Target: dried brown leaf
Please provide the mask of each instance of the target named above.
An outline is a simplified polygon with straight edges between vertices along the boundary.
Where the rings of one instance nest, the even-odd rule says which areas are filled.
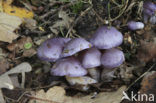
[[[156,44],[152,42],[149,42],[141,41],[141,45],[139,50],[138,51],[137,57],[139,61],[140,60],[142,62],[146,63],[150,61],[155,59],[156,57]]]
[[[7,48],[7,49],[11,51],[15,51],[16,53],[20,53],[22,49],[23,51],[24,49],[24,45],[25,43],[29,43],[33,44],[32,41],[33,40],[29,37],[22,37],[22,38],[15,42],[8,45]]]
[[[30,57],[34,55],[35,53],[36,55],[36,50],[32,48],[24,51],[22,56],[25,57]]]
[[[0,75],[7,71],[8,67],[9,69],[9,64],[7,60],[6,59],[2,59],[1,61],[0,59]]]
[[[103,92],[96,95],[94,99],[92,98],[93,96],[91,95],[79,97],[81,96],[77,96],[71,97],[65,95],[65,91],[62,87],[56,86],[52,88],[51,88],[46,92],[43,91],[45,90],[41,90],[37,92],[36,93],[35,97],[33,97],[37,100],[32,100],[28,102],[31,103],[45,103],[47,101],[50,103],[119,103],[121,102],[122,94],[122,92],[127,88],[124,86],[120,87],[117,91],[111,92]]]
[[[156,82],[156,71],[151,71],[150,73],[149,71],[143,79],[141,83],[141,87],[140,92],[143,93],[149,94],[153,93],[151,94],[156,94],[156,88],[155,90]]]
[[[22,22],[22,20],[18,17],[9,15],[5,13],[0,13],[0,32],[1,30],[0,35],[0,41],[12,43],[11,42],[19,36],[15,33],[14,32],[20,25]]]

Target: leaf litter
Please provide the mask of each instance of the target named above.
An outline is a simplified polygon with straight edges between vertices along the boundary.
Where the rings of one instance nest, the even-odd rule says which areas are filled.
[[[92,95],[84,96],[80,96],[82,97],[78,96],[70,97],[65,95],[66,92],[65,92],[64,88],[57,86],[53,86],[55,87],[51,88],[46,92],[43,90],[36,91],[34,97],[32,94],[31,98],[36,100],[32,100],[28,103],[46,103],[44,102],[51,103],[104,103],[102,102],[109,103],[120,103],[122,96],[122,92],[127,88],[124,86],[120,87],[117,91],[111,92],[102,92],[98,94],[97,94],[95,98],[92,98]]]

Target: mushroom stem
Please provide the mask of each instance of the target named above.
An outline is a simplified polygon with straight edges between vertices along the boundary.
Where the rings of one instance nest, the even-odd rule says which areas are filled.
[[[101,79],[103,81],[107,81],[108,82],[114,80],[112,79],[116,77],[114,74],[116,70],[115,68],[109,69],[111,68],[105,68],[102,70]]]

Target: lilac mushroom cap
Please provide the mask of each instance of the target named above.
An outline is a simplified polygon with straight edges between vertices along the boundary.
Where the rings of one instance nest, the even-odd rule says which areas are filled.
[[[154,16],[156,11],[156,4],[154,4],[154,3],[150,1],[146,1],[143,5],[143,11],[144,17],[144,21],[147,22],[149,17]]]
[[[114,48],[110,49],[109,49],[104,52],[101,58],[101,62],[104,67],[107,68],[113,68],[117,67],[123,63],[125,59],[124,56],[124,54],[121,50]]]
[[[96,67],[101,65],[101,52],[96,48],[89,48],[88,50],[84,51],[83,56],[81,56],[82,58],[82,64],[84,68],[91,68]]]
[[[127,24],[129,29],[131,30],[135,30],[142,29],[144,28],[144,24],[141,22],[129,21]]]
[[[154,15],[156,10],[156,4],[155,4],[152,2],[148,1],[144,3],[143,6],[143,10],[144,14],[146,14],[150,16]]]
[[[65,76],[74,77],[78,77],[83,76],[87,74],[87,70],[83,68],[81,64],[76,58],[72,57],[66,57],[68,58],[64,58],[57,61],[53,66],[51,70],[51,74],[57,76]]]
[[[102,26],[104,27],[101,27],[98,29],[90,40],[91,43],[96,47],[100,49],[108,49],[119,46],[123,41],[123,36],[116,28],[112,27]]]
[[[62,57],[65,57],[73,55],[78,52],[88,48],[92,47],[92,44],[85,40],[86,39],[80,38],[75,38],[71,40],[65,45],[62,55]]]
[[[62,53],[63,48],[65,44],[66,43],[71,40],[69,39],[71,38],[52,38],[50,39],[49,39],[42,43],[40,47],[38,48],[37,53],[38,57],[42,60],[54,62],[59,59]]]

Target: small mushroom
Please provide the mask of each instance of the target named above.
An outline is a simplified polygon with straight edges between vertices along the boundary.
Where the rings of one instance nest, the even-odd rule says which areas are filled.
[[[78,52],[88,48],[92,47],[91,43],[90,43],[84,39],[82,38],[75,38],[71,40],[65,45],[62,55],[62,57],[65,57],[73,55]]]
[[[99,28],[91,38],[90,41],[94,46],[100,49],[108,49],[119,46],[123,41],[123,35],[114,27],[103,26]]]
[[[117,67],[123,63],[125,59],[124,56],[124,54],[121,50],[114,48],[110,49],[109,49],[105,51],[102,55],[101,60],[102,65],[106,68],[113,68]]]
[[[81,58],[82,56],[82,61],[81,59],[83,67],[86,68],[93,68],[101,65],[101,59],[100,61],[101,57],[101,52],[96,48],[91,48],[87,49],[88,50],[81,52],[83,53],[80,53]]]
[[[87,74],[87,70],[83,68],[79,61],[74,57],[66,57],[68,58],[64,58],[57,61],[53,66],[51,70],[51,74],[55,76],[63,76],[76,77],[83,76]]]
[[[154,3],[150,1],[146,1],[143,5],[143,10],[144,14],[146,14],[150,16],[154,15],[156,10],[156,4],[154,4]]]
[[[141,22],[129,21],[127,24],[129,29],[131,30],[135,30],[142,29],[144,28],[144,24]]]
[[[154,4],[154,3],[150,1],[146,1],[145,3],[144,1],[143,7],[144,21],[147,22],[150,17],[155,15],[156,9],[156,4]]]
[[[62,53],[63,48],[65,44],[66,43],[71,40],[69,39],[71,38],[52,38],[50,39],[49,39],[42,43],[40,47],[38,48],[37,53],[38,57],[42,60],[54,62],[59,59]]]

